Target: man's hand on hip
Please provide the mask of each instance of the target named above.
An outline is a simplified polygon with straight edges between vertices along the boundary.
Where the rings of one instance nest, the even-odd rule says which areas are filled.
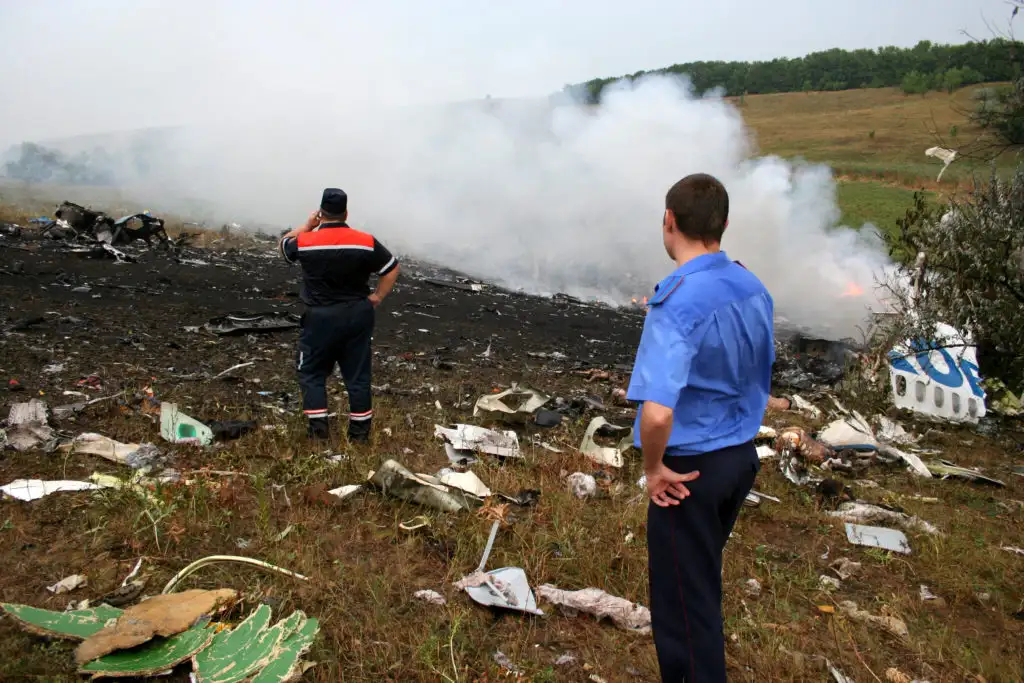
[[[658,506],[665,507],[677,505],[684,499],[690,495],[690,490],[683,484],[697,479],[701,475],[697,471],[681,474],[673,471],[662,463],[653,470],[646,473],[646,486],[651,500]]]

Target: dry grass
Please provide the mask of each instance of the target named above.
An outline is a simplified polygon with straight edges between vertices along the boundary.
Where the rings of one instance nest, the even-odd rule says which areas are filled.
[[[978,166],[969,162],[957,162],[948,169],[939,187],[934,181],[942,163],[924,156],[924,150],[935,145],[957,147],[973,141],[981,132],[967,121],[963,111],[971,109],[971,94],[983,85],[962,88],[951,95],[941,92],[930,92],[924,95],[906,95],[894,88],[869,89],[834,92],[791,93],[748,96],[741,101],[733,99],[754,132],[761,153],[802,158],[830,164],[839,176],[874,179],[909,187],[952,188],[969,180]]]
[[[456,377],[421,367],[416,376],[438,388],[430,397],[380,397],[376,437],[370,447],[339,446],[349,458],[335,465],[313,455],[292,418],[283,432],[259,432],[206,453],[177,449],[189,466],[245,472],[237,478],[191,472],[191,485],[162,487],[152,503],[129,493],[57,496],[30,504],[6,503],[0,506],[5,546],[22,549],[4,559],[3,595],[61,608],[61,597],[27,597],[22,578],[32,574],[39,585],[85,569],[97,591],[115,583],[136,556],[145,556],[153,590],[189,561],[210,554],[246,554],[310,575],[309,585],[232,567],[202,571],[189,586],[230,586],[279,601],[279,610],[301,609],[321,619],[325,628],[312,656],[321,663],[307,677],[317,681],[475,681],[502,677],[491,656],[500,649],[533,681],[585,681],[593,673],[608,681],[657,680],[651,638],[627,634],[584,617],[563,617],[549,607],[545,618],[489,613],[450,586],[478,563],[490,523],[471,513],[444,514],[366,492],[336,507],[307,496],[311,486],[358,483],[385,458],[396,458],[415,471],[432,473],[447,463],[439,442],[431,437],[434,422],[473,421],[468,407],[450,406],[502,380],[492,368],[466,368]],[[829,520],[812,491],[792,486],[768,462],[756,487],[783,500],[744,510],[726,554],[725,605],[730,681],[822,681],[825,671],[810,658],[824,655],[856,680],[871,680],[892,667],[929,681],[1019,681],[1024,673],[1024,627],[1020,620],[1024,560],[999,546],[1024,544],[1021,478],[1008,473],[1007,443],[990,443],[968,432],[932,430],[925,443],[963,464],[977,465],[1009,481],[1010,489],[992,490],[958,482],[915,479],[903,471],[878,469],[867,474],[881,489],[856,489],[862,498],[900,507],[941,527],[940,539],[909,533],[914,553],[906,557],[849,546],[840,523]],[[559,455],[527,446],[525,460],[503,464],[489,458],[473,468],[493,490],[511,493],[535,487],[543,492],[535,508],[513,508],[512,523],[500,533],[488,567],[522,566],[535,586],[548,582],[572,589],[594,586],[647,605],[644,501],[634,483],[639,475],[636,454],[599,498],[580,502],[566,491],[564,473],[596,469],[574,450],[587,420],[581,418],[542,435],[567,452]],[[68,646],[45,646],[37,639],[7,627],[0,654],[10,677],[55,675],[66,669]],[[160,388],[161,398],[178,401],[194,413],[238,414],[247,401],[201,385]],[[906,620],[911,636],[906,642],[818,609],[850,598],[875,614],[887,612]],[[82,419],[92,427],[123,440],[153,439],[153,426],[141,415],[111,408]],[[864,570],[832,595],[818,589],[818,578],[838,556],[863,562]],[[27,455],[5,455],[4,476],[59,472]],[[575,386],[593,391],[595,386],[541,372],[522,377],[563,394]],[[58,465],[61,476],[82,477],[97,467],[97,459],[74,455]],[[417,603],[411,594],[424,587],[442,592],[450,601],[442,608]],[[768,414],[770,425],[813,424],[793,414]],[[431,528],[405,533],[399,523],[426,514]],[[923,583],[944,600],[942,605],[921,603],[918,592]],[[753,577],[765,587],[760,597],[748,597],[742,587]],[[576,664],[556,669],[553,660],[569,651],[578,658]],[[52,537],[44,558],[28,548]],[[384,380],[395,383],[409,376],[384,370]]]

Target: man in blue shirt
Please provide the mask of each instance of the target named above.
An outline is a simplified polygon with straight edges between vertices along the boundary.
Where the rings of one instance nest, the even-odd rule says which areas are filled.
[[[647,528],[653,632],[662,678],[667,683],[726,682],[725,649],[722,614],[722,558],[725,544],[760,466],[753,443],[767,405],[774,357],[773,300],[759,279],[719,249],[728,218],[728,195],[722,183],[707,174],[684,177],[667,192],[663,226],[664,246],[677,269],[655,287],[626,397],[640,404],[636,422],[637,446],[642,449],[650,503]]]

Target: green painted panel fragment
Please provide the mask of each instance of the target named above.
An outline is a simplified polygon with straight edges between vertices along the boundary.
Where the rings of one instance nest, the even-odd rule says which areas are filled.
[[[84,640],[104,628],[109,621],[116,619],[122,614],[123,610],[105,605],[100,605],[93,608],[66,612],[57,612],[18,604],[0,603],[0,608],[17,621],[25,629],[38,635],[76,640]]]
[[[256,632],[244,642],[236,641],[237,645],[233,651],[221,649],[216,659],[201,658],[197,656],[194,660],[194,672],[199,683],[237,683],[244,680],[258,672],[272,659],[280,643],[295,631],[305,619],[305,615],[300,612],[295,612],[286,619],[278,622],[273,626]]]
[[[246,646],[250,641],[268,628],[271,617],[271,608],[266,605],[260,605],[255,611],[233,629],[222,631],[216,635],[210,646],[196,654],[193,660],[193,667],[197,674],[197,678],[204,680],[213,672],[225,671],[229,666],[235,662],[239,650]]]
[[[149,676],[171,669],[190,658],[209,644],[215,636],[215,629],[205,625],[190,629],[169,638],[158,637],[143,645],[131,649],[115,652],[88,663],[79,669],[80,673],[101,677]]]
[[[283,683],[292,679],[299,671],[300,659],[311,647],[319,631],[319,622],[316,618],[306,620],[301,627],[286,639],[279,648],[277,656],[265,666],[261,672],[252,679],[252,683]]]

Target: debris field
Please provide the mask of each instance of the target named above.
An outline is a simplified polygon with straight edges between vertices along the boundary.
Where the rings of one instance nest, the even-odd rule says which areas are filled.
[[[563,296],[531,297],[406,259],[395,293],[378,309],[374,349],[374,433],[368,445],[349,445],[342,437],[347,404],[340,376],[330,388],[336,441],[321,447],[307,442],[295,374],[299,273],[278,257],[275,244],[235,234],[195,248],[186,241],[53,236],[45,225],[0,231],[0,482],[0,604],[0,674],[5,678],[174,673],[157,680],[232,680],[224,667],[251,643],[248,674],[257,680],[448,681],[655,681],[658,673],[649,626],[642,466],[629,434],[635,412],[622,398],[644,318],[642,308],[616,309]],[[890,406],[872,412],[833,394],[850,348],[782,335],[775,392],[758,444],[763,467],[726,552],[724,602],[730,681],[1015,681],[1024,676],[1024,486],[1019,427],[1011,419],[987,419],[975,426],[917,419]],[[171,628],[153,616],[144,633],[123,633],[122,610],[158,611],[160,604],[194,597],[218,606]],[[214,561],[192,564],[212,556],[244,557],[258,562]]]

